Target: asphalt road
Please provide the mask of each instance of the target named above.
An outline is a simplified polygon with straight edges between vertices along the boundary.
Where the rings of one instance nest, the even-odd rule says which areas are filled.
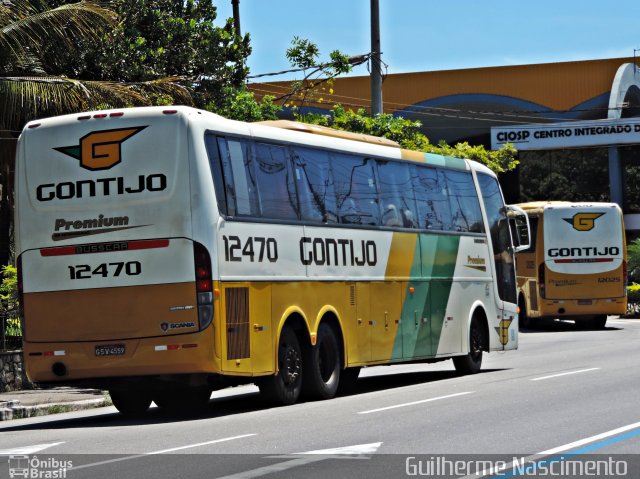
[[[324,401],[302,403],[286,407],[271,407],[261,401],[256,388],[247,386],[214,393],[208,411],[197,416],[175,417],[153,408],[144,419],[126,420],[113,407],[15,421],[0,425],[0,478],[35,455],[40,463],[33,462],[41,472],[60,470],[66,478],[149,477],[271,477],[443,477],[479,477],[478,468],[488,477],[530,477],[534,467],[538,473],[569,472],[560,477],[585,477],[585,466],[601,467],[615,476],[640,477],[640,320],[610,319],[604,331],[582,331],[569,322],[555,322],[540,330],[521,333],[519,351],[485,355],[482,373],[471,376],[457,376],[450,361],[429,365],[404,365],[363,369],[355,394]],[[587,460],[601,463],[585,465]]]

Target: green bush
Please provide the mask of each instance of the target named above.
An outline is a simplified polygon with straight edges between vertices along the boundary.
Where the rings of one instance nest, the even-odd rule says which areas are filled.
[[[15,266],[9,265],[2,266],[2,281],[0,284],[0,315],[7,318],[6,331],[6,336],[21,336],[22,332],[19,315],[20,308],[19,301],[17,275],[17,270]]]
[[[640,284],[632,283],[627,288],[627,316],[634,316],[640,313]]]
[[[640,238],[634,240],[627,245],[627,257],[628,279],[630,283],[635,283],[640,282]]]

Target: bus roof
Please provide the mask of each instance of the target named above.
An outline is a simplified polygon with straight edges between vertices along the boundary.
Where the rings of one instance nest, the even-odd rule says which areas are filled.
[[[392,147],[401,148],[397,142],[381,137],[371,135],[349,132],[324,126],[286,120],[270,120],[258,122],[260,124],[290,130],[327,136],[340,138]]]
[[[516,204],[527,213],[535,215],[541,215],[545,208],[552,207],[561,208],[559,207],[570,208],[599,207],[616,207],[617,203],[599,202],[574,202],[553,200],[534,201]]]

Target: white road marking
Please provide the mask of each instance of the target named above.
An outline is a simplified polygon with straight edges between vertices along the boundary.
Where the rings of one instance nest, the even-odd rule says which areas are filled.
[[[546,456],[550,456],[565,452],[603,439],[635,429],[640,427],[640,421],[632,424],[625,426],[573,442],[534,454],[519,460],[519,464],[529,464],[530,462],[539,460]],[[505,470],[512,470],[517,461],[512,461],[503,467],[486,469],[470,475],[463,477],[459,479],[478,479],[490,475],[503,475]]]
[[[0,450],[0,456],[23,455],[30,455],[51,447],[65,443],[63,442],[56,442],[52,443],[46,443],[28,446],[26,446],[9,449]]]
[[[561,373],[530,379],[532,381],[538,381],[553,378],[580,373],[587,372],[601,369],[598,367],[593,367],[595,368],[591,368],[580,370],[572,371]]]
[[[286,470],[329,459],[370,459],[369,454],[374,454],[383,442],[374,443],[335,448],[305,452],[282,456],[269,456],[273,457],[291,458],[291,460],[282,462],[267,466],[222,477],[217,479],[251,479]]]
[[[603,439],[640,427],[640,421],[632,424],[625,426],[583,439],[551,449],[538,453],[540,455],[551,455],[559,453]]]
[[[376,453],[377,449],[381,446],[382,442],[376,442],[378,443],[373,443],[350,446],[339,448],[335,448],[311,451],[295,454],[304,455],[359,455],[372,454]]]
[[[67,471],[74,471],[87,468],[103,465],[119,462],[135,459],[152,455],[164,454],[165,453],[192,448],[229,441],[254,436],[258,434],[247,434],[225,438],[199,443],[173,448],[150,452],[146,453],[112,459],[93,463],[74,466]]]
[[[456,397],[474,393],[472,392],[462,392],[449,395],[438,397],[422,400],[406,403],[380,408],[364,411],[358,412],[358,414],[367,414],[393,409],[415,405],[434,401]]]

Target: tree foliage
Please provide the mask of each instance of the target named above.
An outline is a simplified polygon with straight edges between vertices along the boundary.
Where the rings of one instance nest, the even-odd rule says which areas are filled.
[[[630,283],[640,283],[640,239],[636,239],[628,244],[627,250],[628,260],[627,264],[629,280]]]
[[[505,144],[500,150],[494,151],[487,150],[483,145],[472,146],[467,142],[459,143],[453,146],[441,142],[437,145],[431,144],[426,136],[420,132],[421,122],[410,120],[390,114],[383,114],[372,116],[364,109],[359,109],[358,111],[346,110],[340,105],[336,105],[333,110],[332,115],[306,114],[299,114],[295,117],[300,121],[328,126],[338,129],[382,137],[395,141],[403,148],[415,150],[447,156],[474,160],[484,164],[497,173],[509,171],[515,168],[519,161],[515,158],[517,151],[511,144]]]
[[[421,122],[407,119],[390,114],[370,115],[363,107],[357,110],[345,109],[341,104],[335,104],[330,114],[325,115],[314,113],[299,113],[304,105],[311,102],[322,103],[321,93],[326,83],[330,85],[336,76],[350,72],[353,65],[367,61],[368,56],[350,57],[338,51],[331,52],[329,62],[318,63],[320,52],[316,44],[306,39],[295,36],[285,54],[292,66],[300,68],[304,71],[304,79],[292,82],[290,92],[276,99],[293,110],[295,118],[299,121],[326,126],[342,130],[382,137],[395,141],[403,148],[443,155],[474,160],[484,164],[497,173],[513,170],[519,162],[516,158],[517,150],[510,144],[506,144],[498,151],[489,151],[482,145],[472,146],[467,141],[451,146],[443,142],[433,146],[425,135],[420,132]],[[271,109],[272,114],[278,112]]]
[[[74,73],[80,72],[69,67],[71,57],[77,65],[83,62],[91,45],[99,39],[100,33],[116,25],[117,14],[95,3],[85,1],[50,5],[43,0],[15,0],[10,2],[0,2],[0,102],[4,106],[0,111],[0,129],[19,131],[26,122],[32,119],[107,106],[118,107],[150,104],[156,96],[167,96],[189,102],[190,97],[174,78],[156,78],[133,84],[126,84],[115,81],[97,81],[93,78],[74,79]]]
[[[250,54],[249,35],[240,38],[235,33],[232,19],[228,19],[222,28],[213,24],[217,16],[217,9],[210,0],[113,0],[110,4],[121,19],[114,29],[103,34],[97,44],[91,46],[83,57],[73,56],[63,68],[75,70],[77,76],[88,79],[124,82],[144,82],[165,77],[180,77],[190,93],[196,106],[203,108],[207,106],[222,107],[229,89],[242,89],[248,72],[245,59]]]
[[[213,111],[227,118],[242,121],[253,122],[278,119],[277,114],[282,111],[282,107],[273,103],[274,97],[269,95],[265,95],[258,101],[255,97],[254,93],[245,89],[227,89],[223,99],[222,104],[218,105],[211,103],[206,106],[208,110]]]
[[[320,52],[316,44],[307,39],[294,36],[289,47],[286,52],[286,56],[292,66],[301,69],[305,75],[302,79],[292,81],[290,91],[278,98],[285,104],[290,104],[300,107],[309,102],[317,100],[319,89],[324,85],[332,86],[335,76],[348,73],[352,70],[353,66],[364,62],[369,57],[363,56],[351,57],[337,50],[332,51],[329,56],[329,60],[325,62],[319,62]]]

